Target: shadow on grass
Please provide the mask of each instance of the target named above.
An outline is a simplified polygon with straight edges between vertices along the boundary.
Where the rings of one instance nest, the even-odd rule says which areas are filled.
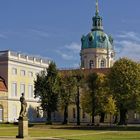
[[[58,129],[73,130],[96,130],[111,131],[140,131],[140,126],[111,126],[113,127],[105,126],[59,126],[61,127],[56,127],[58,128],[53,127],[50,129]]]

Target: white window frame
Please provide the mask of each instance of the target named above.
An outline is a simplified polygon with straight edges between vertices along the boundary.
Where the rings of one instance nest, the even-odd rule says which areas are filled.
[[[12,73],[13,75],[17,75],[17,68],[12,68]]]
[[[34,98],[34,93],[33,86],[34,85],[30,84],[28,86],[28,97],[30,98]]]
[[[26,84],[22,83],[20,85],[20,91],[21,95],[23,92],[25,95],[25,85]]]
[[[14,103],[12,106],[12,111],[13,121],[16,122],[17,120],[17,107]]]
[[[90,68],[91,69],[95,67],[95,63],[94,60],[90,60],[89,64]]]
[[[11,87],[11,96],[13,97],[17,97],[17,83],[16,82],[12,82]],[[14,85],[14,86],[13,87],[13,85]],[[14,88],[16,89],[13,89]]]
[[[29,71],[28,74],[29,77],[33,77],[33,72],[31,71]]]
[[[100,62],[100,68],[106,68],[106,60],[102,59]]]
[[[0,104],[0,111],[1,115],[0,113],[1,118],[0,116],[0,122],[3,122],[3,108]]]
[[[26,75],[26,71],[24,70],[20,70],[20,74],[21,76],[25,76]]]

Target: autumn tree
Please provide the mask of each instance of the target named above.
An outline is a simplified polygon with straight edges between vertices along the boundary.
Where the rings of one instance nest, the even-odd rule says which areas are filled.
[[[66,72],[68,73],[61,73],[60,76],[60,91],[59,89],[60,104],[61,107],[64,111],[64,117],[63,124],[67,124],[68,122],[68,106],[73,103],[74,103],[74,101],[76,90],[75,83],[76,83],[75,79],[72,74],[71,72]]]
[[[108,97],[108,98],[106,103],[104,107],[104,111],[108,114],[110,115],[110,126],[111,126],[112,119],[111,121],[112,118],[112,115],[115,115],[117,111],[116,102],[111,95]]]
[[[110,95],[110,91],[108,85],[108,80],[107,76],[101,73],[97,73],[98,75],[97,84],[98,86],[96,90],[97,105],[96,110],[97,113],[100,117],[100,122],[103,123],[104,123],[105,116],[106,112],[104,106],[105,106],[108,99]]]
[[[82,98],[82,106],[83,108],[86,112],[91,114],[92,118],[92,122],[94,125],[94,119],[95,115],[99,114],[103,112],[104,114],[104,105],[107,99],[107,89],[105,87],[105,75],[97,73],[90,73],[87,77],[87,84],[85,84],[84,93],[83,91]]]
[[[109,76],[110,89],[112,90],[113,96],[116,101],[117,106],[119,110],[120,116],[119,124],[122,125],[126,124],[126,115],[128,111],[132,109],[136,109],[139,106],[140,102],[140,68],[139,64],[129,59],[125,58],[122,58],[117,61],[116,61],[114,65],[111,69],[108,78]]]
[[[84,76],[81,70],[77,70],[73,72],[73,78],[74,76],[76,83],[75,81],[76,91],[76,95],[74,96],[76,96],[75,100],[76,104],[77,116],[76,114],[77,118],[77,125],[80,125],[80,88],[81,90],[83,83],[84,85],[83,80],[84,82],[83,78],[84,80]]]
[[[48,68],[44,71],[43,71],[37,75],[37,79],[34,82],[35,91],[33,92],[35,92],[35,96],[37,99],[37,97],[39,98],[41,102],[41,106],[43,110],[47,112],[47,123],[49,124],[53,123],[51,121],[51,113],[57,110],[58,96],[59,87],[59,83],[58,70],[57,71],[56,66],[54,62],[51,62]]]

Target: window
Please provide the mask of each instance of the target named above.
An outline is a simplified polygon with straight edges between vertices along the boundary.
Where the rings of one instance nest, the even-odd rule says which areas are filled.
[[[29,71],[28,74],[29,77],[33,77],[33,72]]]
[[[140,118],[139,113],[135,112],[134,113],[134,119],[137,120]]]
[[[25,70],[21,70],[20,73],[21,76],[25,76]]]
[[[90,65],[89,63],[90,69],[94,68],[94,61],[92,60],[90,60]]]
[[[25,84],[21,84],[20,87],[20,93],[25,93]]]
[[[11,92],[12,97],[18,96],[17,95],[17,83],[12,83]]]
[[[12,111],[13,121],[16,122],[17,120],[17,106],[16,105],[12,105]]]
[[[105,68],[105,60],[101,60],[100,65],[101,68]]]
[[[73,118],[76,118],[75,109],[74,107],[73,110]]]
[[[97,26],[97,20],[95,20],[95,26]]]
[[[0,104],[0,122],[4,121],[3,120],[3,108]]]
[[[16,68],[12,68],[12,73],[13,75],[17,75],[17,69]]]
[[[28,88],[28,96],[29,98],[33,98],[34,94],[33,93],[33,85],[29,85]]]

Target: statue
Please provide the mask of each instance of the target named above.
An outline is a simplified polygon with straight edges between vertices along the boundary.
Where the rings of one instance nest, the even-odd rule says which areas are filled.
[[[16,138],[21,138],[28,137],[28,121],[26,107],[27,109],[27,103],[24,96],[24,94],[23,92],[21,98],[20,96],[21,108],[18,121],[18,136],[17,134]]]
[[[24,94],[23,92],[21,98],[20,96],[21,108],[19,118],[21,118],[26,117],[26,113],[27,103],[24,96]]]

